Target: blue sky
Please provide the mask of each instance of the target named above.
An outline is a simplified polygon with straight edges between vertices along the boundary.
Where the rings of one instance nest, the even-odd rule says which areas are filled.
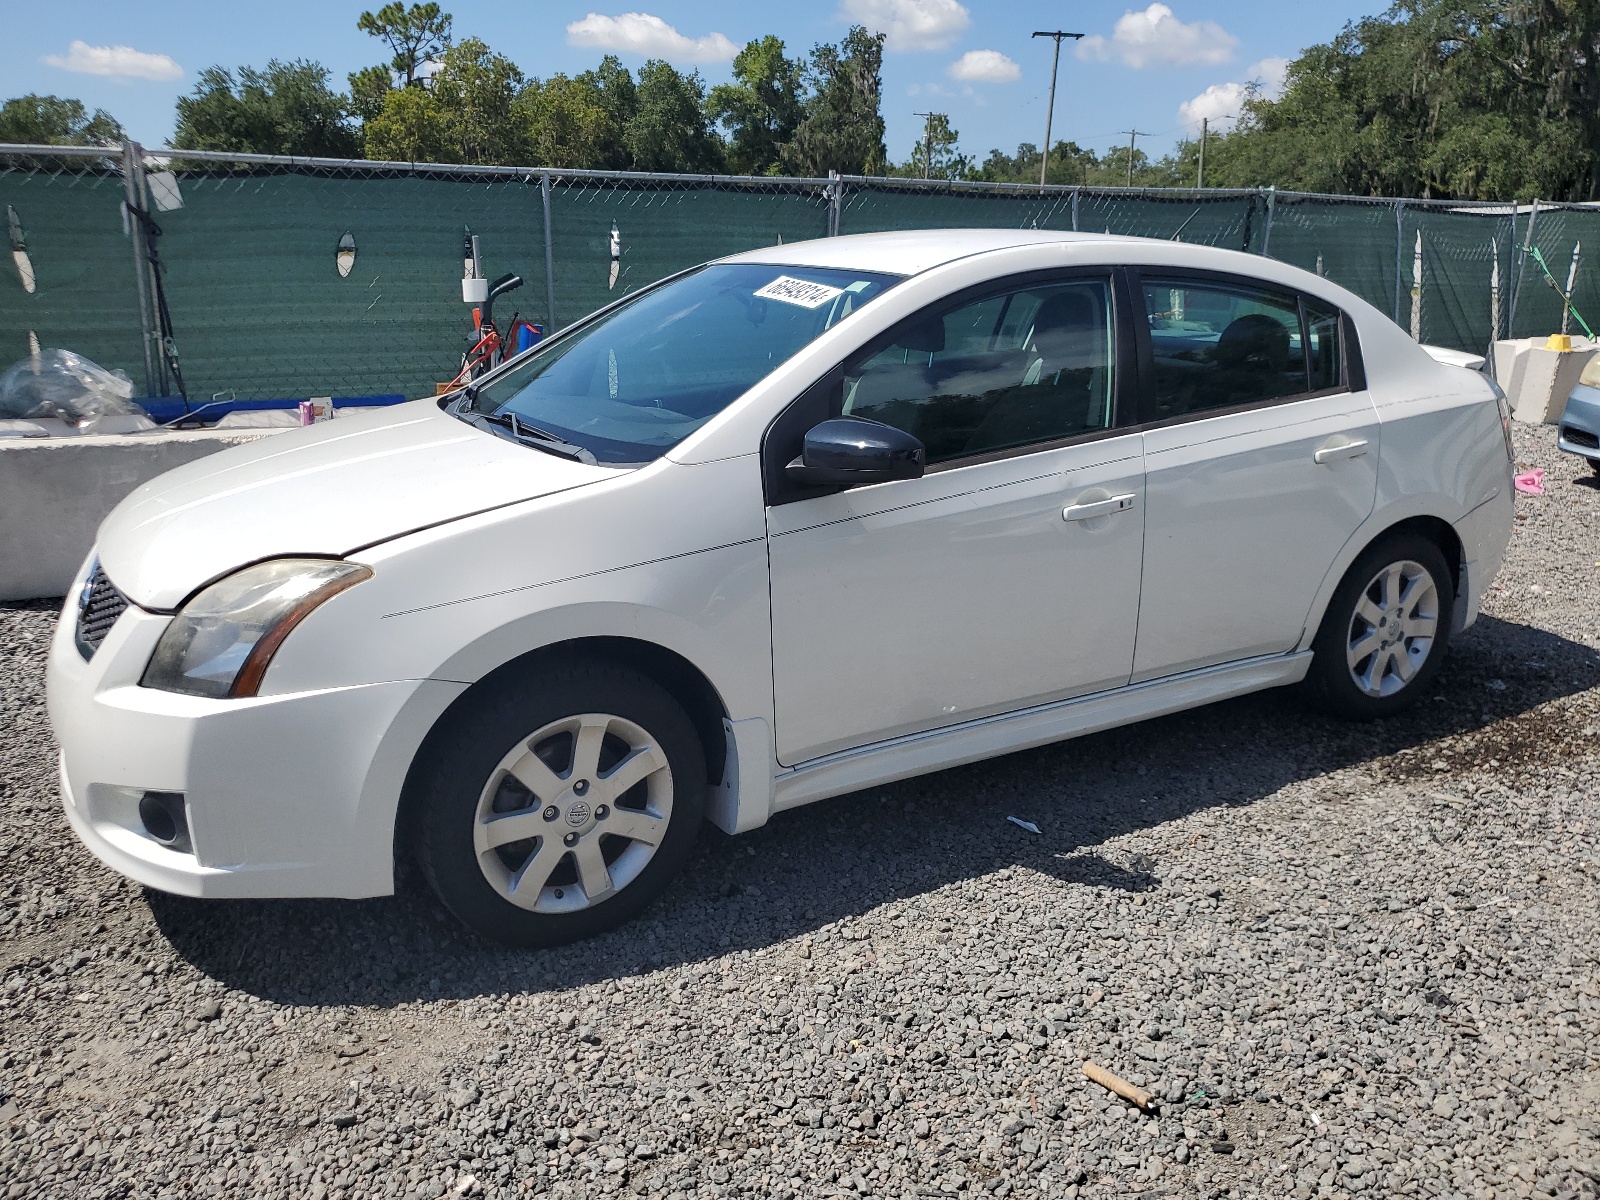
[[[1045,3],[1026,0],[842,0],[771,6],[720,0],[545,1],[536,5],[444,0],[458,36],[479,35],[531,75],[582,71],[614,49],[631,68],[654,56],[697,70],[711,84],[727,78],[732,49],[769,32],[784,38],[792,54],[841,37],[851,22],[888,33],[883,104],[892,159],[906,159],[922,125],[915,111],[946,111],[970,154],[1042,140],[1050,69],[1050,42],[1028,37],[1036,29],[1064,29],[1089,35],[1080,44],[1064,43],[1053,134],[1102,151],[1125,140],[1130,127],[1149,134],[1139,144],[1158,156],[1196,128],[1202,114],[1226,125],[1244,83],[1254,78],[1271,88],[1284,62],[1306,46],[1332,38],[1347,20],[1384,10],[1386,3],[1334,0],[1312,6],[1279,0]],[[263,6],[192,0],[80,0],[67,6],[8,5],[6,97],[31,91],[75,97],[111,112],[144,144],[162,144],[172,131],[174,99],[192,88],[197,72],[210,64],[263,66],[269,58],[314,57],[332,70],[341,87],[348,72],[387,58],[379,43],[355,29],[360,0],[275,0]]]

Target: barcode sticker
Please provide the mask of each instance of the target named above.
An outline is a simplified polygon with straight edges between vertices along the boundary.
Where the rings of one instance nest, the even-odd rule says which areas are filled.
[[[752,294],[758,297],[769,299],[809,309],[820,307],[842,294],[843,289],[819,283],[786,276],[780,276]]]

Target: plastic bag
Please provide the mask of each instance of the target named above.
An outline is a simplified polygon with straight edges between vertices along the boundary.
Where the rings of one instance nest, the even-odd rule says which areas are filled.
[[[82,355],[63,349],[48,349],[20,361],[0,373],[0,418],[58,418],[76,426],[91,418],[113,415],[144,415],[132,401],[134,385],[123,371],[110,372]]]

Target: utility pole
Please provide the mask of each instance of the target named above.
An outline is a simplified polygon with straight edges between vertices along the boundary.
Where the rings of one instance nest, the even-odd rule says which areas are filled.
[[[1206,145],[1208,134],[1208,118],[1202,118],[1202,126],[1200,143],[1196,186],[1198,190],[1204,188],[1204,172]],[[1233,119],[1233,114],[1222,114],[1220,118],[1224,120]]]
[[[1127,181],[1130,188],[1133,184],[1133,157],[1136,137],[1142,135],[1149,136],[1146,132],[1133,129],[1128,131],[1122,131],[1128,133],[1130,137],[1128,160]]]
[[[1045,135],[1041,156],[1041,167],[1040,184],[1042,190],[1046,184],[1047,169],[1050,152],[1050,142],[1060,45],[1063,38],[1079,40],[1085,35],[1060,31],[1036,31],[1031,34],[1032,38],[1045,37],[1053,38],[1054,48]]]
[[[914,116],[923,116],[925,120],[924,159],[924,171],[923,178],[926,180],[931,178],[932,120],[935,116],[944,115],[930,112],[924,113],[913,113]]]

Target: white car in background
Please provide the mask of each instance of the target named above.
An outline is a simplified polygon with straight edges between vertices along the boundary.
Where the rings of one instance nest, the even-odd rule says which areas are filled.
[[[1318,705],[1353,719],[1387,717],[1417,700],[1502,562],[1513,510],[1506,414],[1496,388],[1480,374],[1438,362],[1374,308],[1327,280],[1261,257],[1152,240],[984,229],[843,237],[746,253],[673,276],[589,317],[461,393],[279,435],[184,466],[136,490],[109,518],[64,610],[50,656],[49,687],[68,821],[99,858],[144,885],[197,897],[369,897],[392,892],[398,856],[414,856],[449,910],[488,939],[553,944],[607,929],[641,910],[681,867],[703,818],[734,834],[815,800],[1250,692],[1295,683]]]

